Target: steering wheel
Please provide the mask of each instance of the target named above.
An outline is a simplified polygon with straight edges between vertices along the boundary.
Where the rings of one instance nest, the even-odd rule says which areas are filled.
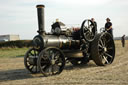
[[[84,20],[81,26],[81,33],[80,33],[83,39],[84,39],[88,42],[90,42],[94,40],[96,34],[95,25],[91,20],[87,19],[85,20]]]

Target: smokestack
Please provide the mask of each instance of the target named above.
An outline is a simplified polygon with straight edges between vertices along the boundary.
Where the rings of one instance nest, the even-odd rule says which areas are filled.
[[[39,28],[37,32],[40,34],[44,35],[45,34],[44,23],[44,10],[45,6],[43,5],[38,5],[36,6],[37,10],[38,22],[38,26]]]

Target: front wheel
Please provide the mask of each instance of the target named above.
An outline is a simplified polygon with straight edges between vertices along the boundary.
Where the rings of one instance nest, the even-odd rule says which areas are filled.
[[[49,47],[47,48],[46,48],[43,50],[41,52],[38,59],[38,66],[40,70],[41,73],[45,75],[43,76],[48,76],[57,74],[61,73],[64,68],[65,64],[65,59],[64,55],[60,49],[55,47]]]

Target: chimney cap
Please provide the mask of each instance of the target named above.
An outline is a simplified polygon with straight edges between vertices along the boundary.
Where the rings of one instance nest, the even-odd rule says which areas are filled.
[[[36,6],[38,8],[42,8],[46,6],[41,4]]]

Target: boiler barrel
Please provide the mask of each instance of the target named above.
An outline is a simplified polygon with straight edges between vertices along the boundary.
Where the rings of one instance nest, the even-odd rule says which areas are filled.
[[[41,36],[43,35],[38,35],[34,37],[33,41],[35,45],[42,48],[47,47],[51,47],[49,46],[56,47],[57,47],[61,49],[79,49],[80,47],[80,40],[73,40],[72,37],[67,37],[64,35],[57,36],[55,35],[49,35]]]

